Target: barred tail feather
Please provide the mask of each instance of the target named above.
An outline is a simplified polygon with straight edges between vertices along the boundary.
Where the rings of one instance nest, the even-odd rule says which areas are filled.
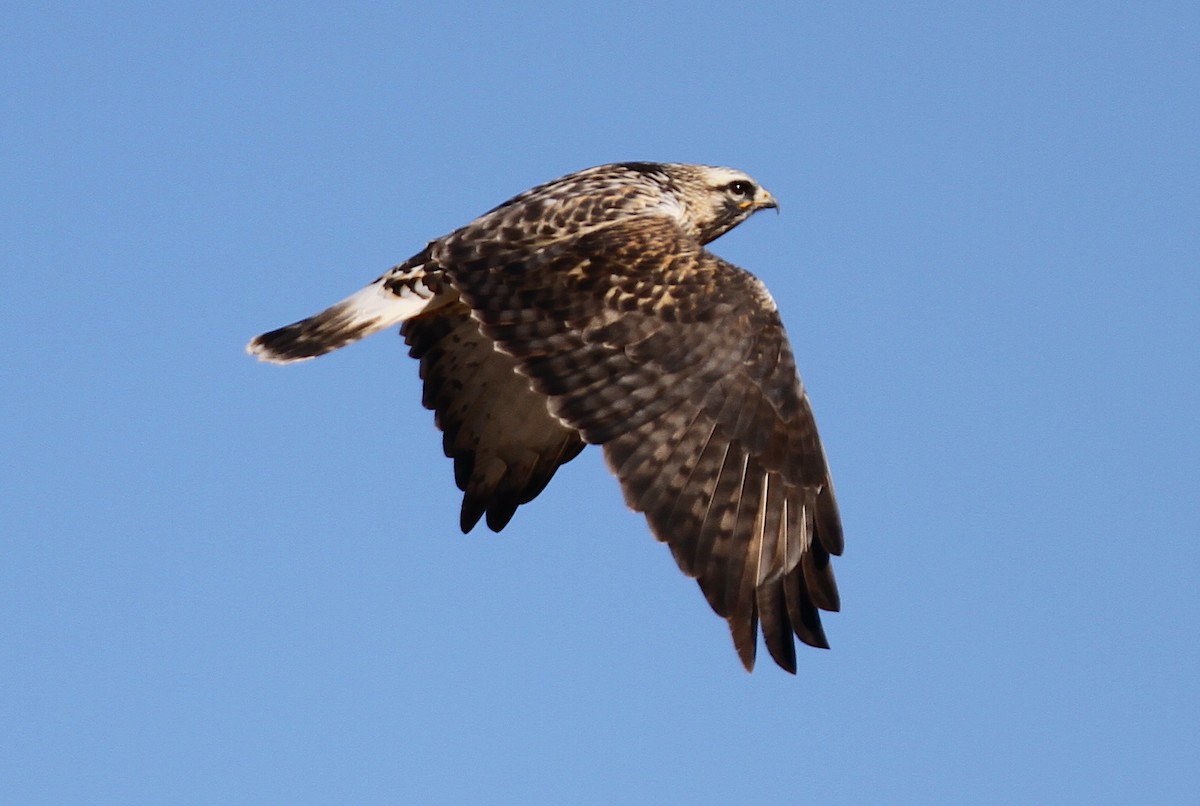
[[[316,315],[255,337],[247,346],[247,352],[263,361],[282,364],[309,359],[332,351],[423,313],[433,306],[440,307],[442,300],[418,267],[402,279],[388,274]]]

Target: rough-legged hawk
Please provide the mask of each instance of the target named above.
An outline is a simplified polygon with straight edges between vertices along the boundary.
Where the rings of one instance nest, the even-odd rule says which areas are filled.
[[[631,509],[644,513],[655,536],[668,545],[683,572],[696,579],[713,609],[728,621],[739,657],[748,670],[754,666],[758,623],[773,660],[791,673],[797,668],[793,635],[813,646],[828,647],[817,611],[840,608],[829,557],[843,551],[842,529],[822,445],[775,303],[761,281],[703,248],[760,209],[777,207],[774,198],[750,177],[733,169],[681,164],[623,163],[590,168],[528,190],[421,250],[355,294],[314,316],[254,338],[247,351],[261,359],[281,364],[318,356],[398,323],[424,380],[423,404],[434,412],[463,497],[460,526],[467,532],[482,518],[496,532],[543,489],[560,465],[574,458],[587,443],[600,445]]]

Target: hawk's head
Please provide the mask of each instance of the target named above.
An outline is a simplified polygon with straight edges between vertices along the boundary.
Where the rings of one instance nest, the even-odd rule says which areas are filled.
[[[676,188],[683,214],[681,223],[686,231],[702,243],[708,243],[732,229],[758,210],[779,207],[774,197],[753,179],[743,172],[726,167],[675,164],[663,166]]]

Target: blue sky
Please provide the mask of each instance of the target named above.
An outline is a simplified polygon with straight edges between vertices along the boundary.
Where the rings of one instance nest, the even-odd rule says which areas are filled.
[[[0,499],[0,800],[11,803],[683,803],[687,802],[964,803],[1181,803],[1194,796],[1200,737],[1200,473],[1200,280],[1200,12],[1193,3],[662,4],[277,4],[16,4],[0,25],[0,217],[8,304],[0,321],[4,460]],[[620,497],[596,450],[588,450],[501,534],[457,532],[458,493],[402,342],[390,333],[299,367],[265,367],[242,353],[246,339],[339,299],[427,242],[526,187],[587,165],[627,159],[722,163],[748,170],[781,200],[781,215],[758,216],[712,248],[765,279],[779,303],[819,419],[842,505],[848,551],[836,564],[844,612],[825,618],[832,651],[802,651],[794,678],[765,661],[747,676],[720,621]]]

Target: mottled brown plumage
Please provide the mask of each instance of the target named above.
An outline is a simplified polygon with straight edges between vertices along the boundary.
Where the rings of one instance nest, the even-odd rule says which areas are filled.
[[[600,445],[630,507],[645,514],[654,536],[667,544],[683,572],[697,579],[712,608],[728,621],[741,661],[752,669],[759,625],[770,654],[783,669],[796,671],[793,635],[812,646],[828,646],[817,611],[839,609],[829,558],[842,550],[841,525],[823,449],[775,304],[759,280],[705,250],[706,244],[775,200],[744,174],[728,169],[673,164],[627,163],[589,169],[527,191],[441,239],[348,299],[321,314],[256,338],[248,349],[264,359],[282,362],[312,357],[399,321],[412,356],[420,360],[425,406],[433,410],[464,498],[460,522],[466,532],[482,517],[497,531],[588,443]]]

